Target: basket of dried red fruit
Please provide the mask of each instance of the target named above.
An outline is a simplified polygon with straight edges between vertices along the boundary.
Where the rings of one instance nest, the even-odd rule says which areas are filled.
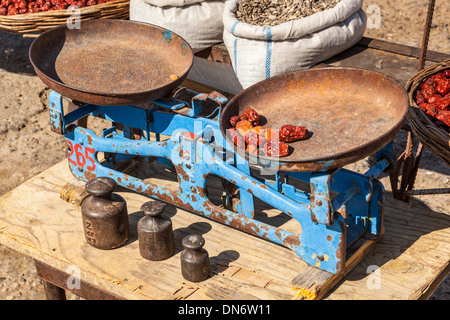
[[[446,164],[450,166],[450,59],[431,66],[422,70],[409,80],[406,86],[409,95],[410,105],[407,116],[414,133],[423,145],[442,159]]]
[[[4,31],[12,33],[25,34],[31,35],[38,34],[55,27],[69,22],[73,24],[79,19],[79,21],[97,19],[129,19],[129,0],[0,0],[0,31]]]

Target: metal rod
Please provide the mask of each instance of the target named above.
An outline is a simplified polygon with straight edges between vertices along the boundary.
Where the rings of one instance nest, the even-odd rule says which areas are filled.
[[[445,194],[450,193],[450,188],[438,188],[434,189],[430,189],[414,190],[407,190],[402,193],[402,195],[409,196],[416,195],[420,195]]]
[[[423,69],[425,65],[426,57],[428,46],[430,31],[434,10],[435,4],[435,0],[429,0],[428,10],[426,19],[425,28],[422,41],[421,51],[419,63],[419,72]]]

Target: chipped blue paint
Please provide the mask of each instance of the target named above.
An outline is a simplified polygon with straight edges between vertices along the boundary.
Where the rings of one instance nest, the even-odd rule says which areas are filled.
[[[234,152],[222,135],[219,127],[220,107],[216,108],[210,116],[200,117],[205,100],[213,100],[221,106],[226,105],[227,99],[218,94],[196,94],[189,105],[174,98],[154,101],[155,108],[143,109],[132,106],[109,107],[85,105],[65,116],[62,106],[62,97],[53,91],[50,95],[50,108],[51,126],[58,132],[64,134],[67,141],[73,146],[77,145],[77,154],[84,159],[80,164],[74,154],[69,154],[69,165],[74,177],[86,181],[96,176],[110,176],[121,186],[149,196],[289,248],[310,265],[332,273],[342,272],[345,266],[347,245],[360,237],[366,230],[375,236],[382,233],[384,190],[381,183],[373,177],[389,164],[385,157],[388,152],[383,152],[383,157],[367,176],[344,169],[320,172],[278,172],[270,179],[255,175],[250,169],[250,164]],[[159,162],[175,166],[180,188],[174,190],[165,188],[112,169],[112,161],[99,162],[96,156],[98,152],[115,155],[115,161],[121,161],[135,155],[156,157]],[[301,228],[294,233],[255,219],[255,197],[299,222]],[[229,193],[225,200],[226,208],[213,205],[207,197],[206,188],[209,174],[221,177],[238,188],[241,198],[233,203]],[[100,138],[91,130],[70,124],[87,114],[107,119],[125,125],[121,133],[114,127],[106,129]],[[310,192],[300,190],[291,183],[295,179],[308,183],[312,186]],[[130,127],[142,130],[146,134],[139,140],[128,139],[131,134]],[[158,141],[161,135],[171,136],[168,140]],[[190,108],[183,115],[172,112]],[[149,141],[150,133],[156,134],[156,141]]]
[[[166,41],[169,46],[173,39],[173,37],[172,32],[169,30],[165,30],[167,31],[162,32],[162,37],[163,41]]]
[[[185,56],[187,53],[187,44],[183,42],[182,44],[181,42],[181,52],[182,56]]]

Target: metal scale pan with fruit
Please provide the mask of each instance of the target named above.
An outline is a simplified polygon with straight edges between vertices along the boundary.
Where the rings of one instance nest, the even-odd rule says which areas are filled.
[[[65,136],[68,147],[68,162],[74,177],[84,181],[103,176],[112,178],[121,186],[289,248],[310,265],[333,274],[342,273],[349,258],[347,253],[349,246],[361,237],[375,239],[383,234],[384,189],[376,177],[393,164],[392,140],[402,125],[407,108],[407,97],[402,87],[392,80],[380,74],[364,70],[343,68],[320,68],[283,74],[258,83],[238,94],[229,101],[216,91],[205,95],[180,86],[193,64],[193,53],[189,45],[175,33],[152,25],[129,21],[95,20],[83,22],[81,29],[56,28],[44,33],[34,41],[30,49],[30,58],[39,77],[52,89],[49,100],[50,117],[52,130]],[[162,163],[175,170],[180,188],[169,189],[113,169],[114,164],[137,157]],[[300,227],[294,232],[260,221],[255,211],[255,198],[282,212],[287,218],[296,220]],[[106,119],[115,124],[98,137],[92,130],[73,124],[87,115]],[[215,204],[208,198],[207,183],[212,176],[221,178],[224,193],[222,206]],[[342,167],[374,154],[378,162],[364,174],[347,170]],[[256,148],[254,140],[289,124],[277,139],[263,140]],[[69,100],[80,106],[74,111],[65,113],[62,100]],[[289,140],[285,135],[292,128],[300,135]],[[106,160],[99,161],[96,156],[101,152],[107,155]],[[241,137],[251,131],[253,139]],[[248,129],[239,122],[250,121]],[[307,187],[300,189],[298,181]]]

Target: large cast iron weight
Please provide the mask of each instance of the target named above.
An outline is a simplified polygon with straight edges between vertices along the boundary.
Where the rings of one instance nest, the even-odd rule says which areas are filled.
[[[204,238],[200,235],[189,235],[184,238],[182,242],[184,249],[181,254],[181,266],[182,274],[183,278],[189,281],[195,282],[199,282],[207,279],[209,275],[210,266],[209,259],[209,255],[207,251],[203,247],[205,243]]]
[[[141,206],[141,212],[146,215],[146,216],[139,220],[137,227],[140,253],[142,257],[149,260],[158,261],[167,259],[173,255],[175,247],[174,242],[174,237],[171,219],[161,216],[161,214],[165,208],[165,203],[158,201],[148,201]]]
[[[111,249],[119,247],[127,241],[129,237],[129,225],[127,208],[125,199],[117,194],[113,193],[116,187],[116,183],[113,179],[106,177],[97,177],[87,182],[85,188],[90,195],[84,200],[81,207],[83,224],[84,228],[86,241],[94,247],[101,249]]]

